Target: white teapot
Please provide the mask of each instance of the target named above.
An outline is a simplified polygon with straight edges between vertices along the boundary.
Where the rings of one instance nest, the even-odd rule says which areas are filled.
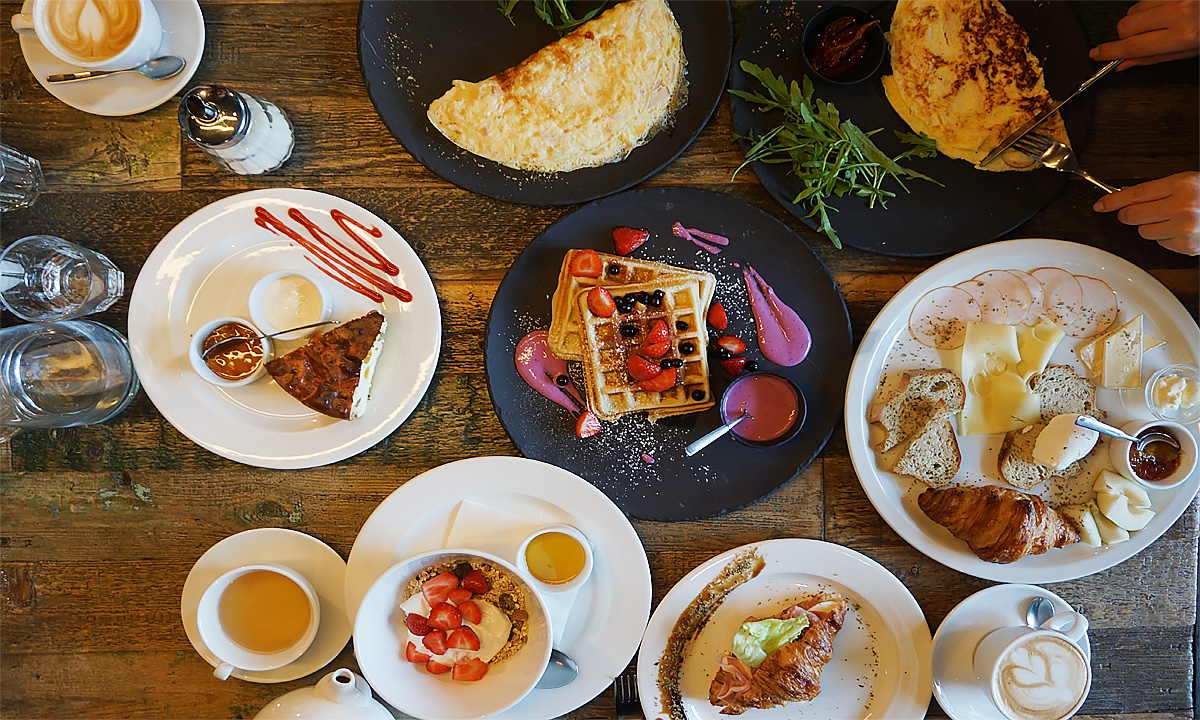
[[[393,715],[380,703],[373,699],[371,688],[365,679],[343,667],[326,675],[312,687],[301,688],[281,695],[262,708],[254,720],[394,720]]]

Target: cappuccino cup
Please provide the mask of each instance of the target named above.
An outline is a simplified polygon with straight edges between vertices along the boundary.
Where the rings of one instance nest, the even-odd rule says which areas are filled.
[[[52,54],[65,63],[89,70],[121,70],[138,66],[156,55],[162,43],[162,30],[160,18],[151,0],[32,0],[27,13],[14,14],[11,19],[12,28],[21,34],[32,34]]]
[[[1088,660],[1079,646],[1088,626],[1086,618],[1073,610],[1057,614],[1037,628],[1023,626],[1000,628],[987,635],[977,648],[974,657],[974,666],[979,679],[987,685],[990,697],[1002,715],[1010,720],[1064,720],[1074,715],[1084,703],[1090,689],[1092,673]]]

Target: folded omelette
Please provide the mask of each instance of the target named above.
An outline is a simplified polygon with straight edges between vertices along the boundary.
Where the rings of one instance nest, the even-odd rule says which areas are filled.
[[[893,73],[882,79],[884,91],[893,108],[911,128],[934,139],[940,152],[949,157],[966,160],[987,171],[1028,170],[1039,165],[1017,150],[1009,150],[983,168],[978,163],[1012,132],[1054,101],[1045,87],[1040,61],[1030,52],[1027,34],[997,0],[898,0],[888,35]],[[1061,116],[1056,112],[1040,124],[1034,131],[1070,144]]]
[[[615,6],[515,66],[477,83],[454,79],[451,89],[429,106],[428,119],[444,136],[463,149],[512,168],[542,172],[563,172],[620,160],[671,122],[675,112],[686,100],[685,60],[681,31],[665,0],[629,0]]]

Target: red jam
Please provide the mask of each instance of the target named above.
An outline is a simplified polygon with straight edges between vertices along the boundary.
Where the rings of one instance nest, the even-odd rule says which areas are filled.
[[[255,372],[265,357],[261,341],[248,339],[226,343],[214,353],[205,358],[205,363],[212,372],[225,380],[234,381],[242,380]],[[228,338],[236,337],[253,338],[258,334],[252,329],[239,323],[230,323],[220,325],[210,333],[201,346],[201,352]]]
[[[1162,441],[1155,441],[1146,444],[1140,452],[1136,445],[1131,445],[1129,453],[1130,466],[1138,477],[1149,482],[1162,481],[1174,474],[1181,464],[1181,451]],[[1139,439],[1150,433],[1170,432],[1162,428],[1149,428],[1138,435]]]
[[[722,398],[721,413],[725,423],[745,413],[753,416],[740,422],[732,428],[732,432],[739,437],[755,443],[770,443],[788,435],[803,422],[803,411],[801,398],[795,386],[785,378],[771,373],[753,373],[741,377],[731,384]]]

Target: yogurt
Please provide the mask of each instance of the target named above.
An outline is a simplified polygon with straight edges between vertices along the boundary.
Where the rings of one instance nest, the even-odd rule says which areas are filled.
[[[485,662],[490,661],[507,643],[511,630],[511,621],[506,613],[491,603],[477,597],[471,599],[479,608],[482,616],[479,625],[464,620],[462,625],[473,630],[480,640],[480,650],[449,649],[442,655],[431,655],[432,660],[446,666],[454,666],[457,661],[463,661],[476,657]],[[431,609],[423,594],[418,592],[399,605],[400,609],[407,613],[415,613],[427,618]],[[422,636],[412,634],[406,627],[404,633],[407,637],[401,640],[401,645],[405,646],[410,640],[417,649],[426,654],[430,650],[424,646]]]

